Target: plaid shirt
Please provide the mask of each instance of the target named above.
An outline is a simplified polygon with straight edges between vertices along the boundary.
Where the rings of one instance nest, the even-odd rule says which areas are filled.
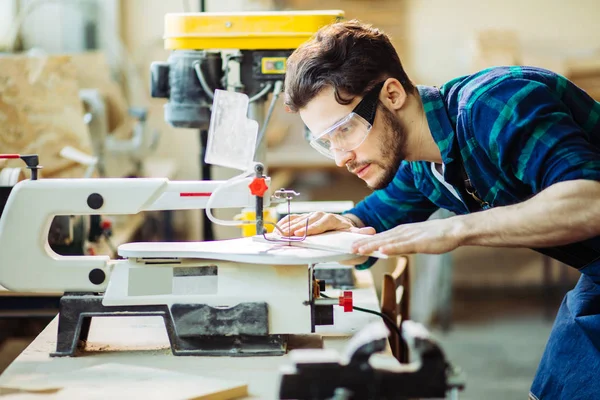
[[[467,174],[480,197],[492,207],[509,205],[526,200],[554,183],[578,179],[600,180],[600,104],[564,77],[543,69],[528,67],[496,67],[468,76],[459,77],[445,84],[441,88],[418,86],[431,133],[440,150],[445,168],[444,179],[458,189],[462,178],[460,163],[461,157]],[[384,189],[375,191],[348,212],[358,216],[365,224],[381,232],[404,223],[424,221],[438,208],[447,209],[457,214],[470,213],[466,203],[474,201],[462,191],[463,202],[456,198],[433,174],[430,162],[421,161],[409,162],[403,161],[393,181]]]

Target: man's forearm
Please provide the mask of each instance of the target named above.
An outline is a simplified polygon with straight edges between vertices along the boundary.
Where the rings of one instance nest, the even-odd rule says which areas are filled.
[[[559,182],[549,187],[534,197],[524,202],[509,206],[496,208],[472,214],[455,217],[457,224],[455,232],[461,245],[473,245],[507,247],[547,247],[568,244],[600,235],[600,182],[585,180]]]

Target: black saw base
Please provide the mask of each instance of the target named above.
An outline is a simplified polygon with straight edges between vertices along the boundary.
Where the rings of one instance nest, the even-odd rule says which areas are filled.
[[[137,316],[163,316],[173,355],[179,356],[191,355],[198,356],[275,356],[285,354],[287,346],[287,335],[268,335],[268,308],[265,302],[243,303],[231,308],[216,308],[201,304],[177,304],[172,306],[173,311],[166,305],[104,306],[102,303],[103,295],[85,293],[71,293],[63,295],[60,302],[59,322],[56,351],[50,354],[54,357],[75,356],[84,349],[88,336],[92,317]],[[235,334],[226,336],[222,334],[222,326],[226,326]],[[240,320],[240,312],[249,317]],[[202,323],[196,319],[201,315],[203,319]],[[206,318],[213,323],[207,325]]]

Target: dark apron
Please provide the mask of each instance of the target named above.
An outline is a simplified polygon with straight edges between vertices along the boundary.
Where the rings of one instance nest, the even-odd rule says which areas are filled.
[[[600,399],[600,260],[580,270],[582,274],[575,288],[566,294],[559,310],[531,389],[531,398],[536,399]]]

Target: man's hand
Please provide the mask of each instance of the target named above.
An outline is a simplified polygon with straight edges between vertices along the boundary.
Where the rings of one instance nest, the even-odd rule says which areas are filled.
[[[369,235],[375,234],[375,229],[371,227],[359,227],[349,218],[342,215],[320,212],[315,212],[307,214],[292,214],[281,219],[277,224],[281,234],[287,236],[304,236],[306,230],[308,235],[314,235],[330,231],[346,231]],[[308,220],[308,228],[307,225],[307,218]]]
[[[457,233],[460,228],[460,219],[455,217],[451,218],[435,220],[417,223],[405,224],[367,238],[356,241],[352,246],[353,251],[359,254],[368,254],[374,251],[378,250],[385,254],[392,255],[400,255],[412,253],[418,253],[439,254],[451,251],[460,246],[460,240]]]
[[[350,218],[342,215],[320,212],[316,212],[308,214],[293,214],[285,217],[278,222],[277,226],[281,231],[280,233],[286,236],[303,236],[307,227],[307,219],[308,221],[308,230],[307,235],[315,235],[330,231],[346,231],[368,235],[372,235],[376,233],[375,229],[371,227],[360,227]],[[339,264],[352,265],[356,265],[364,263],[369,258],[365,256],[361,256],[348,260],[340,261]]]

